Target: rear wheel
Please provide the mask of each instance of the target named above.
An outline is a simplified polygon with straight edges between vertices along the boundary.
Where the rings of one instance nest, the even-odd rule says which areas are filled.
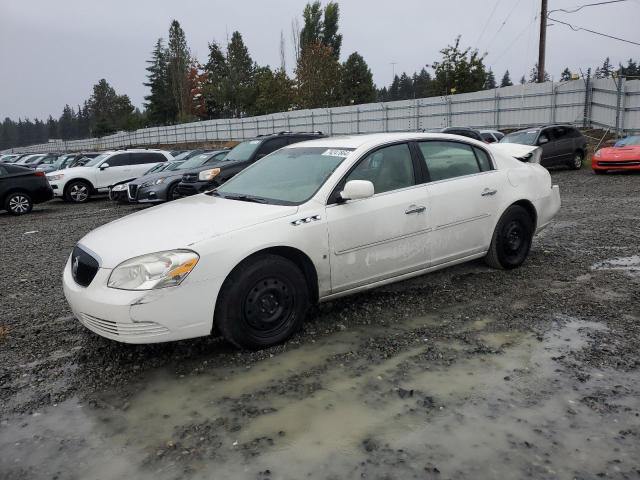
[[[65,192],[65,200],[75,203],[84,203],[88,201],[91,191],[91,187],[86,181],[80,180],[70,182],[66,187]]]
[[[8,195],[5,201],[5,205],[4,206],[8,213],[15,215],[22,215],[28,213],[32,210],[33,204],[31,197],[27,194],[22,192],[16,192]]]
[[[251,258],[236,267],[223,284],[216,308],[215,321],[218,328],[226,340],[240,348],[257,349],[268,347],[283,342],[299,329],[309,306],[309,292],[304,275],[296,265],[288,259],[276,255],[266,254]]]
[[[494,232],[489,251],[484,260],[492,267],[500,269],[512,269],[521,265],[527,257],[530,249],[534,231],[534,223],[530,215],[523,207],[516,205],[512,205],[505,212],[500,219]]]
[[[575,170],[579,169],[582,167],[582,163],[584,158],[584,154],[580,151],[576,151],[574,154],[572,161],[569,163],[569,167]]]
[[[175,182],[174,184],[170,185],[167,191],[167,201],[172,201],[177,199],[181,197],[180,196],[177,191],[177,187],[179,182]]]

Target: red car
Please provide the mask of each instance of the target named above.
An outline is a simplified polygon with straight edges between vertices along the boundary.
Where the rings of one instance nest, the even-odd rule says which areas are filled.
[[[592,158],[592,168],[595,174],[603,174],[610,170],[640,170],[640,136],[630,136],[616,142],[613,147],[602,148],[595,153]]]

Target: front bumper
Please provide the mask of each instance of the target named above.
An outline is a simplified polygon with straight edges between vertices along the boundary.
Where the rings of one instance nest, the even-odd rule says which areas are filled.
[[[63,191],[63,186],[62,182],[58,181],[49,181],[51,187],[53,191],[54,196],[58,197],[62,197],[64,192]]]
[[[592,160],[592,170],[600,170],[604,171],[609,170],[640,170],[640,159],[626,160],[605,160],[598,158],[594,157]]]
[[[163,184],[159,184],[146,187],[138,188],[136,196],[136,201],[139,203],[154,203],[167,201],[167,185]]]
[[[188,277],[180,286],[148,291],[134,291],[120,290],[107,287],[107,281],[112,270],[100,268],[89,286],[83,287],[77,284],[71,274],[70,259],[65,266],[63,277],[63,288],[65,296],[75,317],[87,328],[97,334],[115,341],[137,344],[158,343],[210,335],[212,329],[215,304],[218,293],[224,279],[214,279],[198,282],[190,282]]]
[[[210,190],[216,186],[216,185],[211,182],[207,181],[199,181],[195,182],[180,182],[176,188],[176,192],[181,196],[189,196],[201,193]]]

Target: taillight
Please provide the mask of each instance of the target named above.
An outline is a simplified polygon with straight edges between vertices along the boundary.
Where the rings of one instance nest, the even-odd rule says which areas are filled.
[[[41,171],[36,171],[34,172],[35,176],[42,177],[46,176],[45,175],[45,172]]]

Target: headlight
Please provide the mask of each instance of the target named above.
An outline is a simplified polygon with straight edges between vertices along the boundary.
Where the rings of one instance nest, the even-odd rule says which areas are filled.
[[[140,185],[140,188],[143,188],[163,183],[166,179],[164,178],[159,178],[159,179],[147,181]]]
[[[198,177],[200,181],[207,181],[211,180],[215,177],[220,174],[220,168],[215,168],[206,170],[200,172]]]
[[[122,191],[127,189],[128,185],[129,184],[118,184],[120,185],[116,185],[110,190],[115,191]]]
[[[598,150],[594,155],[594,157],[600,157],[601,155],[601,150]]]
[[[195,266],[199,259],[198,254],[190,250],[171,250],[144,255],[127,260],[116,267],[111,273],[108,280],[108,287],[126,290],[147,290],[179,285]]]
[[[55,175],[47,176],[47,179],[50,181],[54,181],[61,180],[64,176],[64,174],[59,174]]]

